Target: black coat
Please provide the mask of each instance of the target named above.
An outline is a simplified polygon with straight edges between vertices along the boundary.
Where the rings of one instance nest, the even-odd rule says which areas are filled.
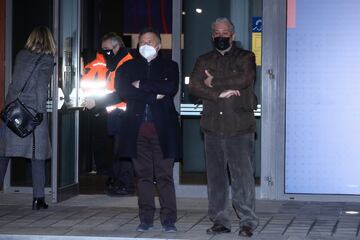
[[[179,70],[176,62],[158,56],[149,63],[144,58],[140,57],[125,63],[117,71],[115,85],[116,91],[127,104],[126,112],[123,121],[123,126],[120,132],[119,152],[119,156],[137,158],[137,152],[136,146],[139,128],[142,121],[146,104],[149,104],[153,120],[159,139],[164,158],[172,158],[177,159],[181,158],[182,149],[180,136],[179,115],[175,108],[173,99],[177,92],[179,87]],[[140,79],[140,88],[135,88],[131,83]],[[161,99],[157,99],[157,94],[166,95]]]

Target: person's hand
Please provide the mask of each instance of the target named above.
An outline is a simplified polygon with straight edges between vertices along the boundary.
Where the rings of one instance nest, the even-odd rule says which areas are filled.
[[[213,77],[209,72],[208,70],[205,70],[205,73],[207,77],[204,81],[204,84],[208,87],[212,88],[213,87],[212,84]]]
[[[157,100],[159,100],[165,97],[165,95],[161,94],[157,94],[156,97]]]
[[[80,105],[84,107],[86,107],[84,108],[90,109],[94,108],[96,106],[95,99],[91,98],[85,98],[84,102]]]
[[[221,92],[219,96],[219,98],[230,98],[232,96],[240,96],[240,91],[238,90],[226,90],[222,92]]]
[[[139,88],[140,80],[139,80],[132,82],[132,84],[135,88]]]

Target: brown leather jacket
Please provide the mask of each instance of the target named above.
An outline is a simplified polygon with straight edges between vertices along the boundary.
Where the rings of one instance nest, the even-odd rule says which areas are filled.
[[[231,49],[223,55],[216,50],[203,55],[198,58],[190,78],[189,90],[191,94],[199,98],[203,103],[203,111],[200,123],[202,130],[206,133],[223,136],[234,136],[248,133],[255,132],[256,126],[253,110],[256,108],[257,102],[253,89],[254,82],[256,78],[256,72],[255,57],[253,53],[239,48],[233,45]],[[224,90],[230,89],[240,91],[240,96],[233,96],[226,99],[218,98],[219,94]],[[213,87],[208,87],[203,83],[206,78],[205,70],[208,70],[214,77],[212,83]]]

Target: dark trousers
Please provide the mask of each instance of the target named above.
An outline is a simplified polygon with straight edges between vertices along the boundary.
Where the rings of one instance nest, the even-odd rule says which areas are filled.
[[[118,158],[113,160],[113,166],[111,172],[111,176],[114,186],[122,189],[123,188],[127,190],[129,192],[134,192],[135,187],[134,180],[134,170],[133,165],[130,159],[128,159]]]
[[[174,223],[176,222],[177,216],[175,190],[173,178],[173,173],[174,159],[164,159],[157,134],[153,125],[148,123],[145,125],[143,124],[140,128],[137,143],[137,158],[133,160],[135,172],[138,178],[138,195],[139,215],[140,221],[149,224],[153,223],[155,208],[155,203],[154,198],[156,187],[158,191],[160,202],[160,219],[162,224],[169,222]]]
[[[135,187],[134,180],[134,169],[132,161],[132,158],[120,157],[118,153],[120,148],[122,147],[120,144],[120,138],[122,138],[118,135],[113,136],[115,140],[114,147],[114,156],[115,156],[112,163],[111,175],[110,175],[112,179],[115,186],[115,187],[124,188],[129,192],[134,192]]]
[[[101,114],[96,116],[92,116],[92,143],[91,141],[92,147],[92,157],[93,163],[96,167],[97,174],[102,175],[107,175],[111,174],[112,162],[113,158],[114,142],[114,138],[108,135],[107,128],[107,114]]]
[[[231,181],[232,205],[239,219],[240,228],[245,225],[256,228],[258,224],[258,218],[255,214],[255,193],[254,170],[254,134],[248,134],[232,137],[223,137],[205,134],[205,145],[208,191],[209,206],[208,213],[211,221],[221,224],[229,228],[231,227],[229,216],[229,179],[228,172],[230,173]]]
[[[45,185],[45,161],[43,160],[31,160],[32,172],[33,195],[34,198],[44,197],[45,195],[44,189]],[[9,161],[9,158],[1,157],[0,158],[0,187],[3,183],[4,179],[8,165]]]

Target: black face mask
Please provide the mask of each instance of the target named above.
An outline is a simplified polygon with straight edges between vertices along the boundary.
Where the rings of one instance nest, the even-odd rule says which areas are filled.
[[[228,49],[230,46],[230,38],[228,37],[215,37],[214,40],[214,44],[216,49],[220,50],[220,51]]]
[[[114,50],[107,50],[101,49],[100,51],[101,53],[104,57],[106,62],[107,68],[111,71],[112,71],[116,68],[117,62],[117,60],[115,56],[116,56],[113,51]]]
[[[106,60],[111,59],[116,55],[114,53],[113,50],[106,50],[102,49],[101,52]]]

